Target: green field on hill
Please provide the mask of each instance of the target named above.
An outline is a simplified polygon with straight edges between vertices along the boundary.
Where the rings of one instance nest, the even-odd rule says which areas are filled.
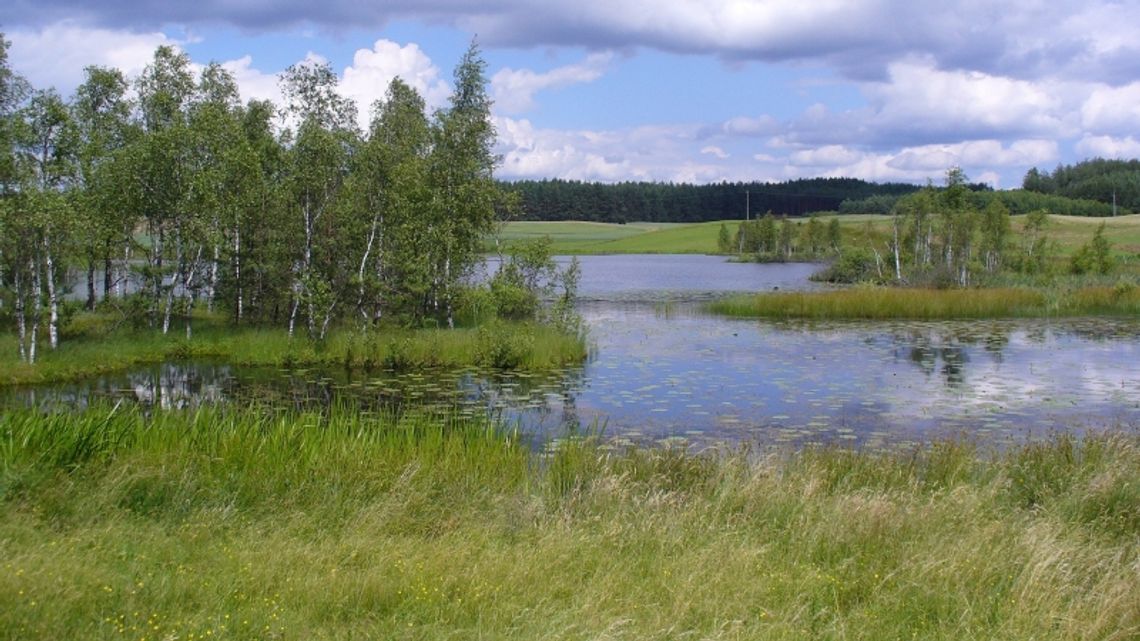
[[[638,223],[620,224],[577,221],[533,222],[524,221],[507,223],[500,232],[499,239],[504,244],[512,241],[547,236],[553,241],[553,253],[562,255],[573,254],[672,253],[715,253],[720,222],[690,224],[680,223]],[[735,233],[736,222],[731,222],[730,229]],[[488,250],[494,251],[493,241]]]
[[[504,245],[516,240],[548,236],[553,240],[553,253],[565,255],[664,253],[717,253],[717,237],[722,222],[727,225],[730,233],[735,235],[739,220],[696,223],[637,223],[621,224],[575,221],[538,222],[526,221],[505,223],[497,239]],[[1067,256],[1088,241],[1101,223],[1106,225],[1106,236],[1117,255],[1135,255],[1140,253],[1140,214],[1111,218],[1095,218],[1054,215],[1050,217],[1049,234],[1056,242],[1059,255]],[[885,242],[890,231],[891,217],[882,215],[847,215],[839,217],[847,244],[857,246],[866,245],[868,227],[879,243]],[[1024,216],[1013,216],[1012,223],[1015,234],[1021,229]],[[488,244],[488,251],[495,251],[494,240]],[[822,216],[821,220],[826,223],[832,216]]]

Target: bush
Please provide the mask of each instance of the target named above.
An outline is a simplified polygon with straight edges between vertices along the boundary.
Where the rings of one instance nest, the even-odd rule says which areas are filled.
[[[522,365],[534,347],[534,336],[518,327],[511,328],[498,323],[493,323],[481,327],[478,331],[478,337],[476,349],[476,362],[483,366],[499,369],[514,369]]]
[[[1098,227],[1091,240],[1076,251],[1071,259],[1070,268],[1072,273],[1077,274],[1094,273],[1107,274],[1115,267],[1115,262],[1111,254],[1111,245],[1104,236],[1105,224],[1101,223]]]
[[[866,249],[860,248],[844,249],[838,259],[828,267],[812,276],[812,281],[848,284],[862,282],[873,282],[880,279],[879,270],[874,255]]]

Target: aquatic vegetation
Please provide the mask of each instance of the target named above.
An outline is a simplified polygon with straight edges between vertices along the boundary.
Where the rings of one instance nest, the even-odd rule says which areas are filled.
[[[325,341],[313,341],[300,337],[290,339],[284,330],[247,328],[205,327],[198,330],[192,339],[162,335],[149,331],[119,331],[100,336],[78,337],[63,343],[57,351],[46,352],[36,365],[17,362],[15,348],[8,345],[15,337],[0,333],[0,385],[75,380],[127,369],[142,364],[193,359],[222,359],[234,365],[304,367],[335,365],[365,370],[381,367],[403,370],[430,367],[461,367],[481,364],[480,350],[486,333],[476,328],[406,330],[400,329],[379,329],[364,333],[357,331],[333,331]],[[497,324],[501,335],[519,334],[532,337],[530,342],[515,341],[511,359],[495,365],[527,370],[549,370],[580,362],[586,357],[586,345],[583,336],[561,332],[552,327],[528,323]]]
[[[968,319],[1103,315],[1134,315],[1140,313],[1140,294],[1132,287],[1086,287],[1071,289],[1061,286],[1049,288],[927,289],[865,286],[824,292],[785,292],[735,296],[709,303],[706,307],[712,312],[728,316],[743,317],[824,319]]]

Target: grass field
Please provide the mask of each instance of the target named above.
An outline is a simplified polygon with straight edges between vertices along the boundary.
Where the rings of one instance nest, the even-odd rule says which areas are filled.
[[[553,251],[558,254],[676,253],[716,253],[720,221],[690,224],[680,223],[632,223],[624,225],[575,221],[560,222],[511,222],[504,226],[499,238],[506,243],[516,239],[549,236],[554,242]],[[1134,257],[1140,253],[1140,214],[1110,218],[1090,218],[1066,216],[1052,216],[1049,233],[1056,240],[1060,256],[1068,256],[1091,238],[1096,229],[1102,222],[1106,224],[1106,236],[1118,256]],[[839,216],[847,245],[854,246],[865,245],[869,233],[880,244],[885,243],[890,231],[891,217],[876,215]],[[1023,216],[1012,217],[1014,234],[1022,228]],[[724,221],[731,234],[735,234],[739,221]],[[825,223],[831,217],[821,217]]]
[[[347,410],[325,415],[278,415],[236,410],[145,414],[99,408],[77,416],[14,411],[0,418],[0,636],[13,639],[442,639],[999,639],[1134,640],[1140,631],[1140,443],[1134,434],[1066,438],[991,454],[959,441],[893,453],[822,449],[766,455],[697,456],[666,450],[614,452],[574,441],[540,455],[496,427],[435,417],[364,417]]]
[[[677,223],[631,223],[622,225],[579,221],[535,222],[507,222],[499,236],[503,243],[521,239],[548,236],[552,239],[554,254],[571,255],[639,253],[715,253],[720,222],[691,224]],[[488,250],[495,248],[492,242]]]

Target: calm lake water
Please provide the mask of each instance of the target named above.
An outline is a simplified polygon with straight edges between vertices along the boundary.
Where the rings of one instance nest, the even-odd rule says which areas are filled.
[[[249,399],[294,406],[319,405],[346,397],[368,409],[425,404],[456,405],[473,414],[491,411],[542,435],[558,435],[570,428],[602,430],[611,440],[642,443],[680,441],[695,447],[724,442],[761,443],[848,442],[877,448],[961,433],[996,444],[1060,430],[1079,431],[1140,425],[1140,321],[1099,319],[917,322],[764,322],[714,317],[700,312],[700,302],[730,292],[813,288],[807,277],[819,266],[803,264],[730,264],[715,256],[583,256],[580,310],[589,327],[592,357],[584,366],[551,376],[491,375],[470,371],[404,375],[233,368],[221,363],[167,364],[75,384],[8,391],[6,403],[83,406],[93,397],[121,397],[171,408]]]

